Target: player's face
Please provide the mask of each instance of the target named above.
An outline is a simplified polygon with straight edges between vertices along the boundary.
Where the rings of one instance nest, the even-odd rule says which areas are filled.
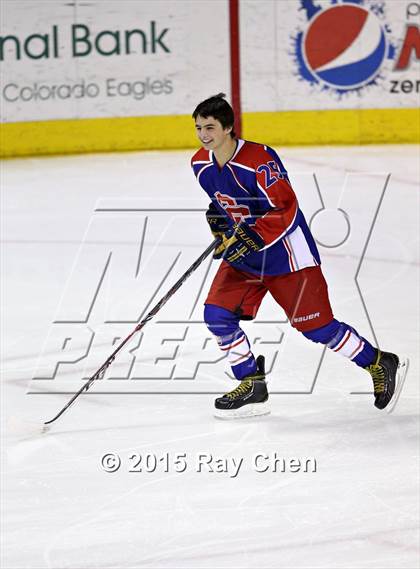
[[[225,129],[219,121],[213,117],[205,117],[197,116],[195,125],[198,138],[206,150],[216,150],[224,145],[226,142],[231,140],[230,134],[232,127],[227,128]]]

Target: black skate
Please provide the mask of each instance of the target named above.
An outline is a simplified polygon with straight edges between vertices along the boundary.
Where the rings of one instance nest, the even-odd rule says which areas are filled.
[[[232,391],[223,395],[215,400],[215,417],[227,419],[248,417],[270,413],[267,402],[268,396],[267,385],[265,379],[265,363],[264,356],[259,356],[256,361],[257,365],[257,371],[244,377],[239,385]]]
[[[375,362],[365,368],[371,374],[374,386],[375,405],[379,410],[389,406],[388,411],[392,411],[397,401],[403,385],[408,368],[408,359],[405,358],[400,360],[398,356],[392,353],[377,351],[377,356]],[[392,402],[392,405],[388,405]]]

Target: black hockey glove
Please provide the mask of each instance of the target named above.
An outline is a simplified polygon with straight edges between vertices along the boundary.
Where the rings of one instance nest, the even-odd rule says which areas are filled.
[[[243,262],[247,256],[262,249],[265,245],[264,241],[258,233],[245,223],[240,223],[235,225],[225,234],[225,238],[222,244],[226,250],[223,256],[224,260],[231,262]]]
[[[209,225],[212,233],[214,237],[220,237],[222,240],[221,244],[216,248],[212,258],[216,259],[220,259],[222,257],[226,247],[225,243],[227,239],[225,234],[230,228],[226,217],[217,210],[213,203],[210,203],[209,207],[206,213],[206,218]]]

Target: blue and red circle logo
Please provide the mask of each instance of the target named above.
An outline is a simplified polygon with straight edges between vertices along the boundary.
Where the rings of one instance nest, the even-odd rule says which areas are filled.
[[[340,92],[355,90],[375,81],[388,54],[386,30],[378,16],[373,12],[359,4],[347,3],[335,4],[328,8],[322,9],[310,0],[306,0],[305,5],[309,19],[308,27],[295,38],[296,46],[296,55],[301,76],[312,83],[316,82]]]

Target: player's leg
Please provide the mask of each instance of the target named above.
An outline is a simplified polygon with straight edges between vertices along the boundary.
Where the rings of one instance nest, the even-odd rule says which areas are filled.
[[[314,342],[323,344],[335,352],[347,358],[368,371],[373,379],[375,399],[375,405],[381,409],[388,405],[395,391],[395,384],[398,373],[399,360],[396,355],[378,350],[365,338],[358,333],[355,329],[345,322],[340,322],[333,317],[328,294],[328,288],[320,266],[307,268],[282,277],[281,281],[275,277],[266,277],[270,281],[268,288],[273,296],[285,310],[293,327],[302,332],[304,336]]]
[[[234,377],[240,380],[247,374],[255,372],[257,368],[256,361],[245,333],[239,326],[240,320],[251,320],[255,317],[262,300],[267,291],[259,278],[232,268],[229,264],[222,262],[210,288],[205,303],[204,319],[209,330],[216,336],[219,347],[223,353],[227,355]]]
[[[216,416],[227,418],[241,416],[259,415],[269,412],[265,403],[269,399],[265,380],[264,356],[254,357],[248,338],[239,325],[240,319],[254,319],[266,291],[260,280],[232,268],[227,263],[223,263],[220,268],[212,284],[205,304],[204,317],[208,329],[216,336],[221,353],[226,354],[234,377],[241,382],[230,392],[215,400]]]
[[[380,409],[387,407],[395,395],[400,392],[408,367],[408,362],[405,358],[400,361],[399,357],[395,354],[375,348],[353,328],[347,324],[333,319],[330,324],[320,328],[304,331],[304,336],[315,342],[324,344],[335,352],[346,357],[370,373],[373,382],[375,401],[375,406]]]
[[[224,356],[226,355],[233,374],[236,379],[240,380],[247,375],[255,372],[257,368],[256,361],[251,349],[249,341],[245,333],[239,325],[240,318],[237,312],[224,308],[215,304],[206,304],[204,311],[204,319],[208,328],[216,338],[219,348]],[[216,298],[213,302],[217,302]]]
[[[278,277],[266,277],[267,285],[270,292],[278,303],[283,307],[289,318],[291,325],[301,332],[310,340],[327,345],[332,350],[348,358],[361,367],[366,367],[374,361],[376,354],[376,349],[352,327],[343,322],[339,322],[334,318],[329,299],[328,288],[320,266],[315,266],[303,269],[299,271]]]

